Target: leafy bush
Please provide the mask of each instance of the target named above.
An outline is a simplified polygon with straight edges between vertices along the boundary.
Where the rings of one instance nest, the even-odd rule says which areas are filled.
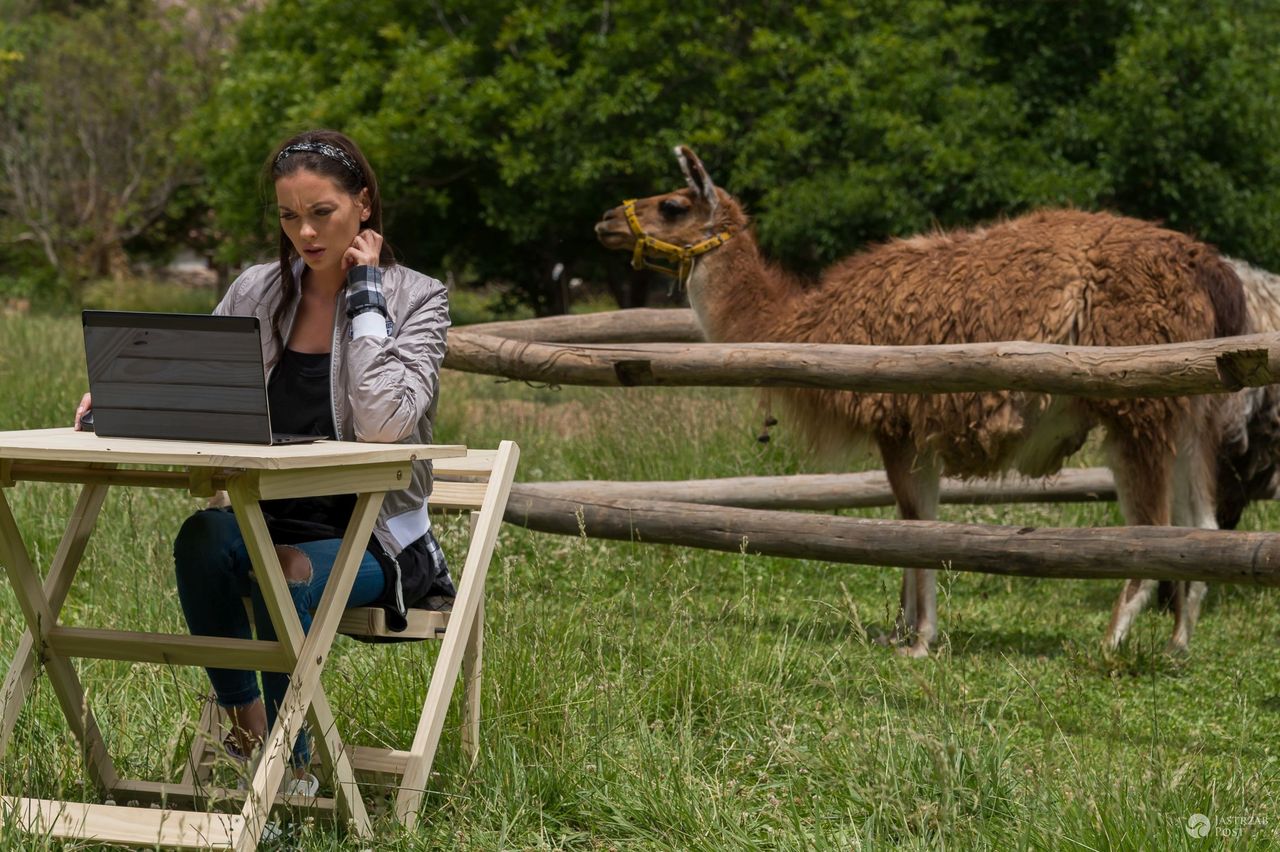
[[[476,288],[466,289],[455,287],[449,291],[449,308],[452,325],[456,327],[480,323],[529,318],[532,312],[511,298],[509,292],[495,288]]]

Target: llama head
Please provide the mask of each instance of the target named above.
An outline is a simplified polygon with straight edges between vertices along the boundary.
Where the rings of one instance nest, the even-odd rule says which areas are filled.
[[[688,276],[694,258],[721,245],[745,225],[745,218],[736,202],[714,184],[702,163],[688,146],[677,146],[675,153],[689,187],[661,195],[629,201],[606,212],[595,228],[598,239],[606,248],[633,252],[633,266],[653,268],[677,277],[682,283]]]

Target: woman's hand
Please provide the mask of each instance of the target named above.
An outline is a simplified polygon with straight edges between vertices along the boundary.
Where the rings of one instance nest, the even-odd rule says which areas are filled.
[[[368,228],[358,233],[353,241],[343,254],[342,261],[342,269],[344,273],[357,266],[378,266],[380,258],[383,239],[375,230]]]
[[[91,393],[85,393],[76,409],[74,419],[74,428],[77,432],[81,430],[81,419],[92,408]]]

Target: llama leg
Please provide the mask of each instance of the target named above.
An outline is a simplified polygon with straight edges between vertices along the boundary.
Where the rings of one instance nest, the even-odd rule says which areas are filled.
[[[1148,436],[1145,441],[1128,433],[1123,424],[1119,428],[1108,433],[1107,446],[1119,500],[1126,522],[1131,525],[1168,525],[1170,514],[1170,487],[1172,476],[1172,465],[1167,453],[1158,450],[1158,443]],[[1128,580],[1117,600],[1103,642],[1103,649],[1109,652],[1117,649],[1125,639],[1134,620],[1149,601],[1158,584],[1157,580]]]
[[[928,656],[930,645],[936,637],[937,612],[936,607],[936,569],[916,569],[916,607],[915,640],[911,645],[898,648],[898,654],[915,658],[922,658]]]
[[[1166,650],[1170,653],[1177,654],[1188,653],[1191,635],[1199,618],[1200,609],[1207,591],[1207,583],[1200,581],[1190,581],[1185,583],[1186,591],[1182,608],[1180,612],[1181,618],[1175,621],[1174,633]]]
[[[1105,651],[1115,651],[1125,639],[1134,620],[1149,601],[1158,584],[1156,580],[1128,580],[1114,606],[1103,645]]]
[[[1217,442],[1206,438],[1217,434],[1211,427],[1204,426],[1185,430],[1174,469],[1175,475],[1172,520],[1175,525],[1217,530],[1216,504]],[[1165,651],[1174,654],[1186,654],[1189,650],[1189,644],[1208,586],[1201,581],[1175,582],[1171,608],[1174,619],[1174,629]],[[1198,407],[1212,404],[1203,400],[1197,400]]]
[[[899,518],[906,520],[932,520],[936,518],[940,473],[936,460],[918,456],[910,440],[894,441],[881,438],[879,445],[887,476],[897,504]],[[913,643],[899,649],[899,653],[915,657],[927,656],[929,645],[936,636],[936,571],[922,569],[905,569],[896,628],[893,640],[897,644]]]
[[[886,644],[900,645],[908,641],[913,635],[918,618],[917,602],[918,574],[917,569],[904,569],[902,579],[900,593],[900,604],[895,622],[895,629]]]
[[[904,569],[900,587],[899,606],[896,614],[894,627],[891,633],[882,633],[875,640],[878,644],[886,646],[903,644],[911,636],[917,619],[916,610],[916,600],[917,575],[915,569]]]
[[[1174,619],[1174,626],[1173,633],[1166,647],[1166,653],[1175,654],[1187,653],[1190,636],[1190,625],[1187,618],[1188,583],[1184,581],[1173,581],[1172,586],[1172,592],[1169,603],[1169,609]]]

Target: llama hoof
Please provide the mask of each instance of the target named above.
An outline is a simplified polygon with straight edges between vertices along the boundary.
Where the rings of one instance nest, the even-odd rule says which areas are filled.
[[[923,643],[918,642],[909,646],[905,645],[897,648],[896,651],[897,656],[906,658],[917,659],[923,659],[929,657],[929,649],[927,645]]]
[[[1109,631],[1104,637],[1101,642],[1101,651],[1106,656],[1110,656],[1118,653],[1124,642],[1125,635]]]
[[[1184,658],[1190,655],[1189,642],[1186,640],[1174,638],[1169,640],[1164,650],[1166,656],[1178,658]]]
[[[879,645],[883,647],[890,647],[899,648],[906,645],[911,642],[915,634],[913,630],[898,626],[888,633],[882,632],[877,635],[874,641]]]

